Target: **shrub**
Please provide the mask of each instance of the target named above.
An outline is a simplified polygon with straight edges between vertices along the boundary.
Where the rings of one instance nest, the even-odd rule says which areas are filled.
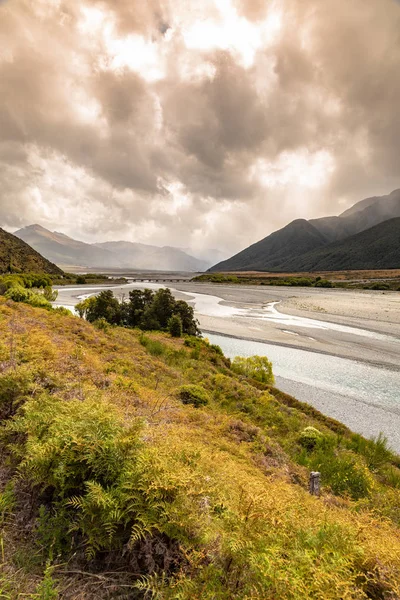
[[[314,287],[333,288],[333,284],[330,280],[324,279],[320,279],[314,284]]]
[[[157,340],[153,340],[145,335],[141,335],[139,339],[140,344],[146,348],[151,355],[156,356],[161,356],[165,354],[167,350],[166,346]]]
[[[305,428],[300,434],[299,439],[299,443],[308,450],[313,450],[316,446],[323,438],[323,434],[319,430],[315,428],[310,426]]]
[[[180,400],[185,404],[191,404],[197,408],[208,404],[210,399],[209,395],[205,389],[200,386],[196,385],[192,385],[188,384],[180,387],[178,392]]]
[[[266,384],[274,384],[274,378],[272,370],[272,363],[264,356],[254,356],[246,358],[237,356],[233,359],[231,367],[234,372],[256,380]]]
[[[180,316],[178,315],[174,315],[169,319],[168,324],[169,333],[170,333],[172,337],[178,338],[182,336],[182,321]]]
[[[93,322],[94,327],[95,327],[100,330],[106,332],[110,329],[110,326],[106,319],[103,317],[102,317]]]
[[[76,279],[76,284],[77,284],[81,285],[86,284],[86,280],[84,276],[78,276]]]

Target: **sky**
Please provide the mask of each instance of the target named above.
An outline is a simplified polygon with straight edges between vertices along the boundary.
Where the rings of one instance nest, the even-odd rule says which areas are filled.
[[[218,248],[229,255],[260,239],[294,219],[338,214],[362,198],[389,193],[400,186],[400,4],[394,0],[39,0],[0,0],[0,226],[10,230],[34,223],[86,241],[125,240],[193,248]]]

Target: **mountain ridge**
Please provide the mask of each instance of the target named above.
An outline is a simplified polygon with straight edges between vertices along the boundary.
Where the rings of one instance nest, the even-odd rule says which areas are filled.
[[[400,218],[400,188],[385,196],[370,198],[360,201],[340,215],[308,220],[298,219],[250,246],[228,259],[217,264],[210,268],[208,272],[229,271],[290,271],[313,270],[305,267],[305,264],[313,264],[310,253],[322,253],[321,248],[327,247],[332,244],[337,244],[333,250],[341,254],[338,249],[341,244],[350,253],[353,244],[345,242],[358,234],[373,228],[392,219]],[[341,270],[340,264],[348,264],[347,268],[361,268],[351,264],[361,264],[358,258],[355,262],[339,260],[339,264],[335,261],[333,252],[329,265],[329,269],[326,265],[323,270]],[[379,268],[373,266],[378,263],[384,268],[395,268],[400,266],[400,258],[394,267],[389,267],[389,259],[383,265],[380,257],[374,262],[370,256],[367,268]],[[384,228],[375,230],[374,234],[383,235]],[[323,269],[316,261],[314,269]],[[396,243],[396,236],[391,236],[392,244]],[[307,254],[306,263],[299,259]],[[397,222],[390,227],[397,227]],[[384,243],[381,239],[380,246]],[[321,236],[317,237],[316,232]]]
[[[190,271],[195,272],[204,271],[210,266],[209,262],[202,261],[186,253],[180,249],[168,246],[161,247],[138,243],[122,241],[108,242],[102,242],[91,244],[77,240],[57,231],[51,231],[38,224],[33,224],[17,230],[14,235],[28,244],[48,259],[57,264],[63,265],[93,268],[124,268],[154,270]]]
[[[16,236],[0,228],[0,273],[4,273],[12,271],[31,273],[43,273],[55,275],[62,275],[63,271],[57,266],[45,258],[38,252],[25,242]]]

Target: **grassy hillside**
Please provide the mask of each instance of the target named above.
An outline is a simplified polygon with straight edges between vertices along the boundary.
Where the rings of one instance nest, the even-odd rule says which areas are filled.
[[[400,459],[388,452],[383,441],[369,442],[272,387],[235,373],[218,348],[196,338],[172,339],[167,334],[142,332],[99,324],[99,329],[78,318],[0,299],[0,453],[0,598],[76,599],[139,598],[219,600],[240,599],[394,599],[400,596]],[[309,471],[321,470],[323,485],[321,498],[311,497],[307,489]]]
[[[62,271],[56,266],[42,256],[26,243],[15,236],[7,232],[0,228],[0,274],[8,272],[42,273],[58,275],[62,275]]]
[[[340,242],[336,242],[286,262],[287,270],[320,271],[355,269],[396,269],[400,267],[400,218],[393,218],[367,230],[352,236]]]

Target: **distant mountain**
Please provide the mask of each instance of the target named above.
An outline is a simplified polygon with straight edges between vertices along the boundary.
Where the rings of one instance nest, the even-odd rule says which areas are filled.
[[[400,268],[400,217],[387,220],[371,228],[349,237],[341,241],[335,242],[285,262],[285,270],[292,271],[312,271],[364,270],[383,269],[391,269]]]
[[[8,272],[10,269],[27,273],[45,273],[55,275],[61,275],[64,273],[57,266],[42,256],[35,250],[26,243],[17,237],[7,232],[0,228],[0,274]]]
[[[35,224],[26,227],[15,232],[15,236],[23,240],[34,248],[44,256],[53,262],[64,267],[70,266],[95,267],[116,267],[115,259],[113,255],[105,250],[96,247],[76,240],[58,232],[52,232],[39,225]]]
[[[152,270],[186,271],[195,272],[204,271],[209,267],[209,263],[201,261],[177,248],[169,247],[160,247],[143,244],[127,242],[109,242],[94,244],[85,243],[71,238],[60,232],[52,232],[39,225],[35,224],[26,227],[15,232],[15,236],[26,242],[51,261],[66,268],[74,266],[100,269],[118,268]]]
[[[209,271],[276,271],[323,270],[322,266],[312,260],[310,256],[320,256],[322,262],[323,250],[333,243],[338,245],[332,250],[338,253],[336,263],[332,255],[324,261],[330,264],[329,270],[337,270],[348,268],[362,268],[357,266],[351,267],[339,266],[343,264],[353,264],[349,256],[349,262],[340,257],[339,247],[343,247],[343,252],[351,252],[352,242],[348,245],[344,243],[351,238],[380,224],[400,217],[400,189],[386,196],[369,198],[361,201],[340,215],[310,220],[311,221],[297,220],[237,254],[231,258],[212,267]],[[380,257],[376,254],[377,265],[381,263]],[[381,268],[380,266],[369,266],[368,269]],[[396,257],[395,251],[389,256]],[[307,253],[307,261],[302,260]],[[399,261],[396,266],[400,268]],[[373,264],[370,259],[368,264]]]
[[[160,247],[144,244],[121,241],[117,242],[107,242],[95,244],[95,247],[108,251],[118,260],[118,264],[144,270],[177,271],[186,271],[195,272],[204,271],[208,268],[209,264],[198,259],[177,248],[168,246]]]
[[[279,270],[282,264],[299,255],[323,246],[328,243],[327,238],[306,220],[298,219],[260,241],[254,244],[227,260],[219,263],[210,269],[210,271],[254,271]]]

